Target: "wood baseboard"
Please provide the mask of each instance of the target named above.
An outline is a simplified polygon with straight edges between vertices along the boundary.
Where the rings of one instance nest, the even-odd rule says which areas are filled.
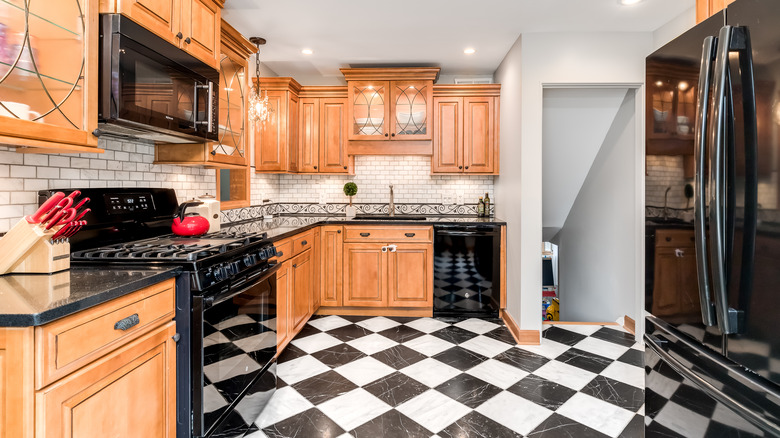
[[[587,322],[565,321],[549,321],[545,320],[542,324],[551,325],[612,325],[616,326],[619,325],[615,322]]]
[[[626,315],[624,318],[624,323],[623,328],[629,332],[634,335],[636,335],[635,330],[635,322],[633,319]]]
[[[358,316],[384,316],[407,317],[433,317],[432,307],[422,308],[390,308],[384,307],[380,308],[368,307],[329,307],[322,306],[314,313],[317,315],[335,315]]]
[[[501,309],[500,316],[513,336],[518,345],[540,345],[540,334],[538,330],[521,330],[518,325],[511,316],[505,309]]]

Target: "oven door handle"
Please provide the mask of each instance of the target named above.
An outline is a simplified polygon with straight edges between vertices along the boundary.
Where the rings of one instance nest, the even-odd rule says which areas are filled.
[[[258,275],[252,276],[247,276],[248,280],[238,284],[238,291],[232,286],[228,291],[211,296],[205,296],[203,299],[203,309],[204,311],[216,305],[226,301],[236,296],[241,294],[255,284],[266,280],[273,275],[280,269],[281,265],[277,263]]]

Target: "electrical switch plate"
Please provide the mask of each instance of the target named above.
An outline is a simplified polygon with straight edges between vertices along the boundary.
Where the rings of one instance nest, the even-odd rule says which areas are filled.
[[[446,194],[442,195],[442,203],[446,205],[450,205],[455,204],[456,199],[454,195],[450,193],[451,194]]]
[[[457,196],[457,205],[463,205],[464,203],[464,197],[463,193],[458,193]]]

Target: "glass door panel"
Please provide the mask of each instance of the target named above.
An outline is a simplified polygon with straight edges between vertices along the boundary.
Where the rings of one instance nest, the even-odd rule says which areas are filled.
[[[388,86],[388,82],[355,82],[351,84],[352,88],[352,116],[353,116],[351,132],[351,138],[374,139],[383,139],[388,136],[386,125]]]
[[[395,138],[399,137],[420,136],[428,136],[428,95],[430,91],[428,84],[420,83],[392,82],[394,105],[392,120],[393,119],[394,126],[390,136]]]
[[[219,143],[215,143],[213,147],[214,152],[229,156],[244,157],[245,116],[245,73],[244,64],[235,61],[228,56],[223,54],[220,65],[219,116]]]

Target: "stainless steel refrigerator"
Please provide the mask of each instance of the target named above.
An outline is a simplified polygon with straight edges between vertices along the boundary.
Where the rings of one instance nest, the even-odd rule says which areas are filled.
[[[693,437],[750,436],[780,436],[780,176],[780,0],[737,0],[722,12],[701,23],[650,55],[646,61],[646,235],[645,436]]]

